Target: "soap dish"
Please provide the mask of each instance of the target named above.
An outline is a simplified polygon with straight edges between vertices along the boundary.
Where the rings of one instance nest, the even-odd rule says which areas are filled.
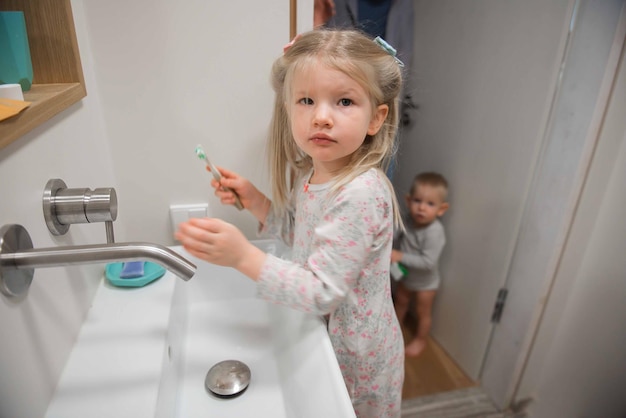
[[[105,275],[107,279],[112,285],[122,287],[141,287],[158,279],[165,274],[166,270],[165,268],[157,264],[150,262],[146,262],[144,266],[144,275],[136,278],[120,278],[120,274],[123,268],[124,263],[121,262],[117,263],[110,263],[105,266]]]

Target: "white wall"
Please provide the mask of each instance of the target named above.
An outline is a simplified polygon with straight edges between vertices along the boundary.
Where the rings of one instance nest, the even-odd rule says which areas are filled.
[[[125,224],[129,240],[149,241],[168,245],[174,243],[169,221],[169,204],[210,203],[210,215],[236,223],[250,237],[255,237],[256,221],[248,213],[222,206],[212,193],[209,174],[193,152],[197,144],[202,143],[213,162],[254,180],[262,190],[268,191],[265,164],[265,140],[273,103],[269,72],[273,60],[282,53],[282,46],[289,41],[288,3],[284,1],[256,2],[227,2],[147,0],[85,2],[85,16],[111,151],[118,182],[119,221]]]
[[[255,180],[262,190],[266,187],[264,145],[273,99],[269,83],[270,66],[289,39],[288,2],[276,0],[262,2],[152,1],[71,1],[88,94],[84,100],[0,151],[0,224],[18,223],[27,227],[35,247],[105,243],[104,225],[72,225],[67,235],[53,238],[46,228],[42,211],[42,192],[49,178],[62,178],[70,188],[116,187],[119,211],[114,227],[117,241],[147,241],[168,245],[173,243],[168,211],[170,204],[209,202],[211,214],[236,223],[252,239],[257,228],[251,216],[220,205],[209,191],[209,176],[194,155],[194,147],[201,142],[217,163]],[[15,302],[0,295],[0,418],[42,417],[103,272],[102,264],[77,267],[38,269],[26,298]],[[299,0],[299,21],[312,21],[312,0]]]
[[[111,155],[105,133],[89,48],[87,43],[80,1],[73,4],[88,96],[83,100],[0,151],[0,221],[2,225],[15,223],[23,225],[29,233],[35,248],[63,245],[93,244],[106,242],[104,224],[72,226],[66,235],[54,238],[46,228],[42,208],[42,194],[47,181],[52,178],[62,178],[69,187],[95,188],[116,186]],[[26,298],[15,301],[0,295],[0,414],[2,418],[39,417],[43,415],[102,274],[102,266],[88,265],[68,268],[48,268],[36,270],[32,284]],[[123,232],[123,226],[117,225],[118,231]]]

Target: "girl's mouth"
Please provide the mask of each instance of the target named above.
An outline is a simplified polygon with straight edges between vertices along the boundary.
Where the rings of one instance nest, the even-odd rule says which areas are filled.
[[[314,143],[322,145],[336,142],[330,136],[322,134],[318,134],[320,135],[314,135],[308,140]]]

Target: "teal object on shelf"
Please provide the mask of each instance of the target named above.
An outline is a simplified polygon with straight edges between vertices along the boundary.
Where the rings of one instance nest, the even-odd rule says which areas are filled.
[[[31,87],[33,79],[33,71],[29,45],[25,21],[23,12],[17,11],[4,11],[0,13],[0,84],[20,84],[23,91],[28,91]]]
[[[132,278],[120,278],[120,273],[122,272],[124,263],[121,262],[117,263],[110,263],[105,266],[105,277],[112,285],[120,287],[142,287],[158,279],[164,275],[166,271],[166,269],[159,265],[151,262],[145,262],[144,267],[144,272],[143,276]]]

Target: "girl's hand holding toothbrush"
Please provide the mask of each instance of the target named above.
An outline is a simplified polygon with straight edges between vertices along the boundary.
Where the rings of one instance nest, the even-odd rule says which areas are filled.
[[[251,183],[250,181],[234,172],[218,166],[218,168],[222,176],[220,182],[212,178],[211,183],[215,190],[214,194],[219,198],[222,204],[229,205],[234,205],[238,196],[244,208],[248,209],[262,224],[266,217],[270,207],[270,200]]]

